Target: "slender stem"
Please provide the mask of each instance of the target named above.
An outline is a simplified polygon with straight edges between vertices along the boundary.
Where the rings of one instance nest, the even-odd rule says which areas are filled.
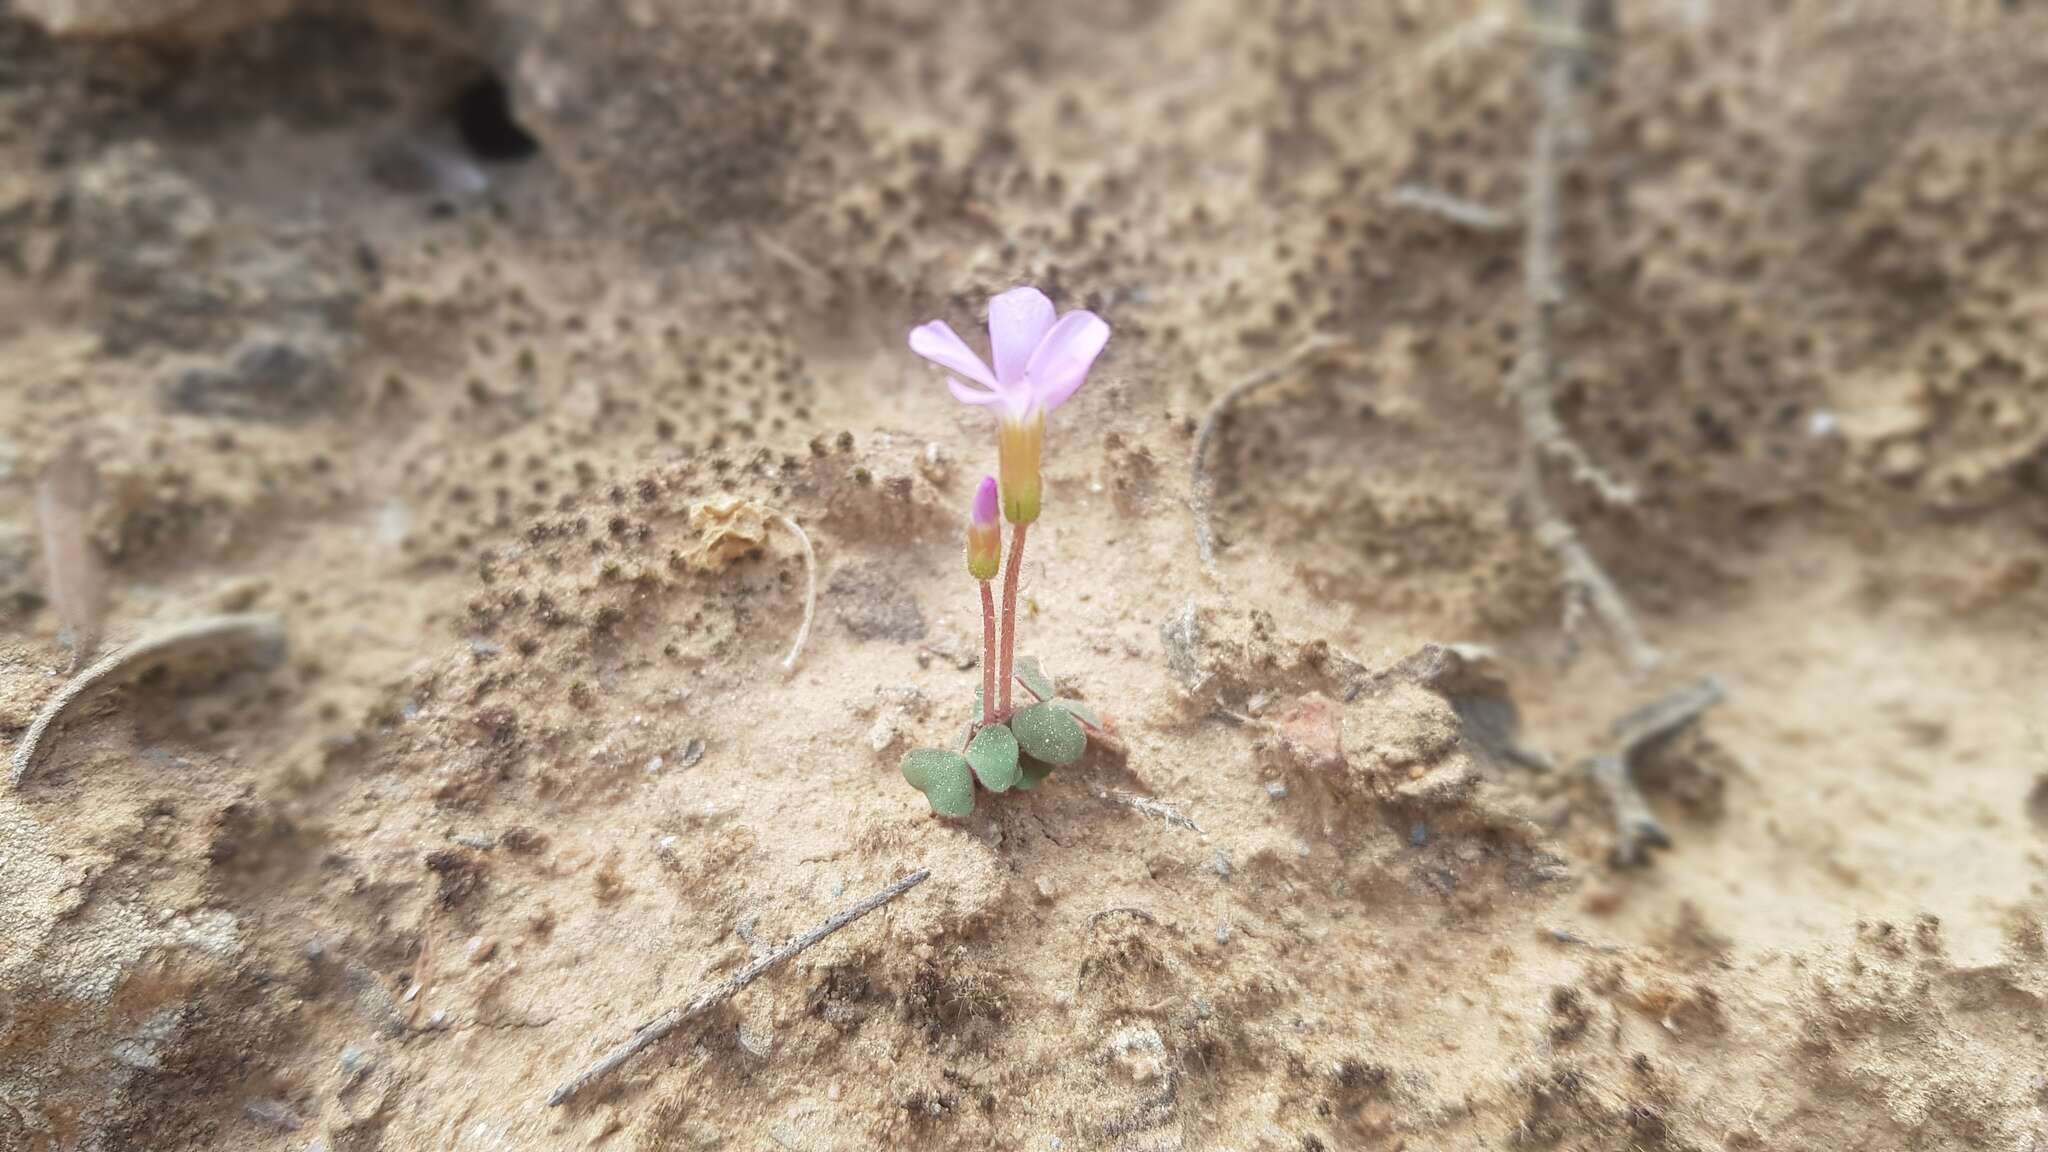
[[[1016,605],[1028,523],[1015,524],[1004,584],[1000,665],[1000,709],[996,714],[997,720],[1006,721],[1011,715],[1014,674]]]
[[[988,722],[994,714],[996,675],[996,614],[992,584],[988,581],[979,581],[982,610],[982,634],[983,642],[981,665],[983,677],[982,710],[983,722]]]

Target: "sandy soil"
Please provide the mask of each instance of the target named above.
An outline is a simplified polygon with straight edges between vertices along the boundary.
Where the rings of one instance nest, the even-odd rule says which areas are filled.
[[[2048,1147],[2048,731],[2048,589],[2048,201],[2048,13],[2029,3],[1640,0],[1607,6],[1576,40],[1509,3],[1149,0],[328,4],[18,0],[0,19],[0,723],[14,751],[72,663],[38,558],[37,477],[75,436],[100,475],[88,528],[108,574],[108,647],[223,613],[276,617],[285,651],[238,634],[85,699],[0,804],[0,1149],[195,1149],[2036,1149]],[[979,601],[960,564],[960,522],[994,437],[903,344],[931,316],[976,334],[988,295],[1022,282],[1107,316],[1116,333],[1091,382],[1048,431],[1048,505],[1026,568],[1022,645],[1129,745],[941,821],[897,774],[904,750],[956,739],[973,703]],[[1560,197],[1555,406],[1565,434],[1630,500],[1547,461],[1542,486],[1632,606],[1659,664],[1633,670],[1530,525],[1512,368],[1530,330],[1523,240],[1541,59],[1574,60]],[[915,868],[931,880],[772,973],[560,1109],[546,1095],[646,1020]],[[1612,795],[1587,768],[1626,713],[1712,677],[1726,699],[1628,763],[1671,843],[1631,864]],[[707,564],[693,508],[731,498],[798,521],[817,549],[818,623],[793,673],[780,667],[806,600],[802,553],[782,527]],[[1198,562],[1189,477],[1199,429],[1219,396],[1278,364],[1220,415],[1209,448],[1217,577]]]

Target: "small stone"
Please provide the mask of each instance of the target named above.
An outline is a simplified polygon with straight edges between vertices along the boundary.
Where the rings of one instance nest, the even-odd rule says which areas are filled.
[[[1233,871],[1231,863],[1226,854],[1219,849],[1213,850],[1206,864],[1206,868],[1225,880],[1231,877]]]
[[[376,1062],[374,1054],[370,1049],[359,1045],[351,1044],[344,1046],[339,1057],[339,1065],[344,1075],[352,1079],[366,1073],[374,1067]]]
[[[304,1125],[290,1106],[281,1100],[264,1099],[249,1102],[245,1107],[245,1113],[253,1120],[285,1132],[296,1132]]]
[[[1265,791],[1270,800],[1276,801],[1284,798],[1289,794],[1286,785],[1279,781],[1269,781],[1264,786]]]
[[[1042,900],[1051,901],[1057,898],[1058,888],[1056,880],[1050,875],[1038,877],[1035,886]]]
[[[885,754],[901,740],[901,733],[892,714],[885,713],[875,719],[868,732],[868,741],[872,750],[879,755]]]
[[[737,1033],[739,1046],[749,1054],[757,1058],[764,1059],[771,1055],[773,1047],[773,1034],[764,1028],[758,1028],[752,1021],[740,1024]]]
[[[471,937],[466,946],[466,952],[471,963],[478,964],[487,963],[495,956],[497,949],[496,942],[480,936]]]
[[[705,754],[707,749],[706,741],[701,738],[692,738],[685,743],[681,754],[680,763],[683,768],[689,768],[701,761]]]
[[[645,772],[650,775],[658,774],[666,762],[663,757],[659,755],[653,755],[647,762],[645,768]]]

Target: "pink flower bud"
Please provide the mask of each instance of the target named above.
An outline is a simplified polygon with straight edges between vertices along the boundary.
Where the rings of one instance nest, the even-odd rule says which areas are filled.
[[[998,502],[998,486],[995,477],[984,476],[976,489],[967,530],[967,561],[970,574],[978,581],[994,580],[999,571],[1001,559],[1001,541]]]

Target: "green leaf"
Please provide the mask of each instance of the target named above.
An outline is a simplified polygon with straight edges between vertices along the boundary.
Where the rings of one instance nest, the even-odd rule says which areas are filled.
[[[1013,672],[1016,680],[1023,684],[1038,699],[1042,701],[1052,698],[1055,694],[1052,680],[1044,674],[1035,656],[1018,656],[1015,661]]]
[[[1063,708],[1089,726],[1102,731],[1104,726],[1099,716],[1090,708],[1082,702],[1069,698],[1057,698],[1050,702]]]
[[[919,748],[906,753],[899,767],[907,782],[926,795],[933,811],[942,816],[965,817],[973,811],[973,774],[969,762],[957,753],[941,749]]]
[[[1019,777],[1014,787],[1019,791],[1031,791],[1053,772],[1053,766],[1026,758],[1021,762]]]
[[[1011,719],[1011,728],[1022,750],[1033,758],[1055,767],[1071,764],[1080,757],[1085,749],[1086,737],[1079,724],[1065,708],[1049,702],[1035,705],[1017,712]]]
[[[975,737],[967,750],[966,757],[976,776],[985,787],[999,793],[1008,790],[1018,779],[1018,743],[1008,728],[1001,725],[992,725],[982,729]]]

